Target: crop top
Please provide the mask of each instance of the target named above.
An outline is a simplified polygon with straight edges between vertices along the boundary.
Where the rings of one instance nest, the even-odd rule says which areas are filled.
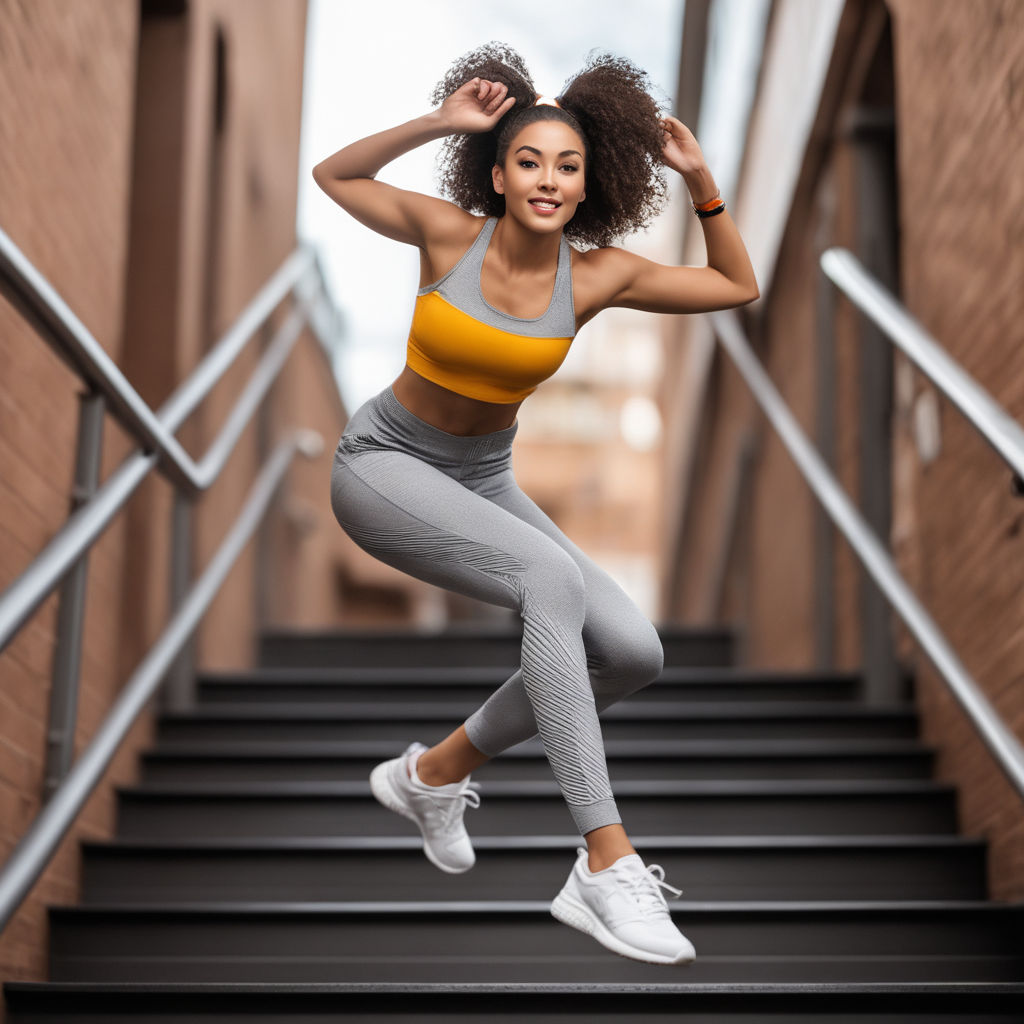
[[[418,290],[407,347],[407,363],[416,373],[452,391],[476,399],[499,403],[516,403],[533,392],[541,381],[552,375],[565,359],[576,332],[571,273],[571,249],[565,238],[561,237],[555,283],[549,308],[538,318],[520,318],[494,308],[483,298],[480,281],[484,257],[498,218],[489,217],[472,245],[453,268],[439,280]]]

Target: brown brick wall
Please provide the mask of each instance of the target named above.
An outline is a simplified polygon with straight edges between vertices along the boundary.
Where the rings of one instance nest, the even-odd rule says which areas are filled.
[[[1024,6],[1004,0],[978,2],[891,0],[896,130],[900,297],[915,317],[1020,422],[1024,416],[1024,361],[1020,359],[1024,315],[1024,208],[1019,170],[1024,152],[1018,125],[1024,112]],[[892,415],[892,549],[908,581],[989,698],[1017,735],[1024,738],[1024,699],[1021,688],[1024,576],[1021,529],[1024,507],[1008,490],[1009,472],[949,402],[939,398],[941,447],[936,461],[924,462],[914,430],[914,408],[931,386],[897,353]],[[745,631],[747,660],[758,665],[805,667],[813,665],[816,615],[812,580],[815,500],[776,434],[755,416],[762,449],[754,474],[749,524],[729,578],[724,616]],[[817,171],[798,196],[755,337],[768,372],[810,437],[815,435],[816,299],[818,255],[827,244],[855,248],[858,229],[857,169],[843,121],[861,87],[849,81],[835,119],[812,144],[825,146]],[[991,888],[994,898],[1024,897],[1024,810],[923,653],[899,624],[897,655],[916,672],[924,740],[939,749],[938,776],[959,786],[962,832],[989,839]],[[706,550],[719,544],[721,481],[735,457],[739,423],[749,419],[749,400],[726,355],[719,351],[690,523],[680,567],[693,575],[683,618],[696,612],[710,582]],[[834,399],[836,472],[843,487],[857,502],[861,491],[860,313],[840,297],[832,321],[836,383]],[[839,534],[834,535],[835,666],[844,669],[861,665],[859,561]]]
[[[897,105],[902,216],[901,283],[905,304],[929,332],[1019,422],[1024,421],[1024,289],[1024,190],[1020,173],[1024,152],[1019,126],[1024,115],[1024,6],[1011,0],[991,0],[967,5],[948,0],[926,5],[890,0],[896,45]],[[904,522],[912,538],[905,547],[906,568],[920,597],[987,696],[1018,737],[1024,739],[1024,690],[1021,685],[1024,656],[1024,537],[1024,504],[1008,492],[1008,470],[950,403],[940,398],[941,447],[936,461],[923,465],[908,437],[909,421],[900,423],[897,474],[904,488],[896,500],[907,507]],[[990,839],[993,896],[1024,899],[1024,810],[929,663],[904,636],[900,645],[917,666],[924,737],[939,746],[938,775],[959,785],[961,829]],[[926,387],[916,373],[916,393]]]
[[[149,5],[156,19],[140,19],[138,0],[0,0],[0,225],[47,278],[154,408],[162,403],[295,247],[295,212],[306,0],[195,1],[187,5]],[[22,572],[67,518],[77,422],[77,379],[4,300],[0,300],[0,588]],[[90,742],[123,684],[167,622],[169,483],[155,475],[142,486],[91,552],[75,752]],[[278,623],[295,624],[336,617],[341,602],[331,588],[340,530],[323,522],[330,458],[344,415],[318,346],[308,331],[298,340],[287,372],[274,388],[268,433],[290,425],[316,428],[326,440],[322,458],[294,466],[274,515],[304,504],[318,509],[313,531],[296,533],[269,573],[273,582],[301,571],[301,585],[288,587],[309,600],[277,604]],[[0,858],[5,859],[39,809],[56,607],[52,596],[0,656]],[[153,705],[141,716],[48,868],[0,937],[0,980],[46,979],[47,906],[78,902],[78,840],[111,838],[115,822],[115,786],[134,782],[139,751],[151,745]],[[251,544],[230,576],[197,638],[200,666],[249,664],[257,622],[256,545]],[[203,569],[233,520],[260,464],[259,426],[250,425],[219,481],[197,504],[194,570]],[[203,456],[257,361],[262,343],[257,338],[178,435],[193,457]],[[135,446],[108,417],[105,422],[103,480]],[[223,39],[226,104],[218,143],[213,128],[216,39]],[[156,121],[144,143],[136,116]],[[287,300],[272,317],[280,325],[289,306]],[[136,67],[141,38],[144,67]]]
[[[50,0],[3,0],[0,11],[0,226],[55,288],[113,359],[120,357],[132,112],[136,5],[128,0],[86,0],[73,4]],[[0,302],[0,584],[5,586],[20,574],[67,517],[77,426],[77,380],[4,299]],[[0,657],[0,856],[5,860],[39,810],[56,608],[56,596],[46,601]],[[136,750],[148,739],[149,721],[140,719],[38,883],[0,936],[0,977],[8,980],[46,977],[46,905],[73,902],[78,896],[78,840],[112,833],[115,810],[111,786],[134,779]],[[121,521],[105,533],[92,552],[75,750],[82,751],[118,692],[119,604],[124,537]],[[106,422],[102,475],[108,474],[129,449],[123,434]]]

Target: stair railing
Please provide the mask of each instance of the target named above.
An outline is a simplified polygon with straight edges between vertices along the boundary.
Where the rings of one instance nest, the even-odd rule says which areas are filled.
[[[1022,800],[1024,796],[1024,747],[994,709],[936,624],[903,578],[886,548],[852,502],[804,432],[756,356],[743,333],[735,310],[708,313],[714,334],[733,361],[819,501],[845,537],[872,578],[915,637]],[[836,246],[823,252],[820,262],[825,272],[956,405],[1015,472],[1010,485],[1015,494],[1024,493],[1024,431],[973,378],[948,355],[892,293],[870,275],[849,251]]]
[[[0,871],[0,928],[1,932],[45,868],[145,705],[159,689],[170,705],[187,706],[191,701],[189,673],[180,671],[182,654],[225,577],[263,518],[296,453],[313,458],[323,450],[323,439],[312,430],[290,430],[268,456],[236,519],[200,577],[190,587],[188,577],[191,503],[215,481],[246,427],[261,405],[307,324],[330,361],[339,324],[315,248],[303,242],[288,257],[189,376],[154,413],[64,301],[11,240],[0,229],[0,290],[81,378],[87,388],[81,405],[72,514],[27,568],[0,596],[0,652],[51,592],[61,586],[42,808]],[[94,737],[72,766],[87,558],[90,548],[154,468],[174,486],[172,562],[172,616],[161,635],[126,682]],[[289,294],[295,304],[265,348],[256,367],[205,455],[197,463],[173,436]],[[103,412],[109,412],[141,446],[97,487]]]

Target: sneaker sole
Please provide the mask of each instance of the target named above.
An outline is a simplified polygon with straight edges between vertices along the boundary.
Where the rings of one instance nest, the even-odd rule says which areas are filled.
[[[588,907],[563,890],[556,896],[551,905],[550,912],[557,920],[590,936],[611,951],[623,957],[657,965],[675,965],[692,963],[695,958],[683,953],[675,958],[634,947],[613,935]]]
[[[463,873],[471,868],[473,864],[464,867],[447,865],[439,860],[430,848],[421,824],[411,809],[407,807],[393,787],[388,777],[388,772],[391,762],[385,762],[376,766],[371,772],[369,778],[372,794],[382,806],[412,821],[418,828],[424,841],[423,851],[428,860],[442,871],[455,874]]]

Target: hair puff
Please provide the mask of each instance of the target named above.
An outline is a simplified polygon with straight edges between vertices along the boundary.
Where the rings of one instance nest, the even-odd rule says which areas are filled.
[[[431,93],[431,101],[437,105],[473,77],[504,83],[517,101],[489,132],[452,135],[445,140],[439,160],[439,183],[441,191],[464,209],[498,217],[505,213],[504,197],[494,192],[491,171],[511,140],[521,127],[540,119],[562,120],[582,135],[585,151],[585,176],[587,196],[563,231],[574,244],[597,247],[610,245],[616,239],[647,227],[667,199],[667,185],[661,155],[663,138],[649,76],[629,59],[591,50],[582,69],[568,80],[557,100],[561,108],[545,105],[534,107],[538,94],[520,54],[503,43],[489,42],[458,59]]]

